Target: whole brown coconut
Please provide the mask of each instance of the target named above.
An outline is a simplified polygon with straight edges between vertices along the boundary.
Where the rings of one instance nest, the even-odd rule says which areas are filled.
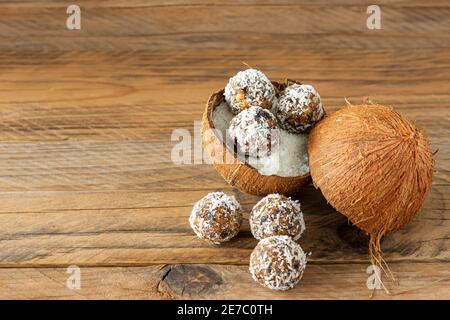
[[[380,105],[359,105],[346,107],[326,117],[310,132],[308,148],[310,170],[314,185],[320,189],[327,200],[335,209],[343,214],[355,225],[370,235],[370,255],[376,264],[381,264],[380,240],[383,235],[399,229],[410,221],[420,210],[431,188],[434,163],[427,139],[422,131],[391,108]]]
[[[213,115],[214,109],[224,101],[224,89],[212,94],[208,100],[202,119],[202,141],[203,147],[209,155],[218,173],[231,185],[236,187],[243,192],[255,195],[264,196],[274,193],[279,193],[285,195],[290,195],[299,191],[301,187],[310,182],[310,174],[300,176],[286,177],[282,177],[274,175],[264,175],[260,173],[254,168],[240,159],[238,155],[220,138],[216,134],[214,130]],[[285,84],[272,82],[277,91],[280,92],[288,85],[295,81],[287,80]]]

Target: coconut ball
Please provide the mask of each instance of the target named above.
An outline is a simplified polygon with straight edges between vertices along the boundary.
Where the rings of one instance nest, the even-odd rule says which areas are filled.
[[[250,263],[249,270],[254,280],[266,288],[277,290],[287,290],[292,288],[298,283],[302,276],[306,265],[306,255],[298,243],[287,236],[273,236],[261,240],[255,248],[250,257]]]
[[[234,76],[230,78],[228,83],[225,88],[224,95],[225,99],[230,106],[232,113],[236,114],[252,106],[258,106],[267,109],[271,109],[276,99],[276,92],[275,88],[271,82],[261,71],[254,69],[249,69],[239,72]]]
[[[254,106],[243,111],[237,115],[231,120],[228,132],[232,141],[236,142],[240,152],[255,157],[269,155],[272,147],[277,146],[279,134],[278,129],[278,124],[275,116],[269,111],[260,107]]]
[[[233,196],[229,196],[221,192],[214,192],[207,195],[196,203],[193,208],[189,219],[190,225],[193,230],[199,238],[207,240],[215,244],[230,240],[232,238],[239,232],[242,222],[242,207]]]
[[[294,240],[298,240],[305,229],[305,224],[299,202],[285,196],[277,194],[270,194],[259,201],[252,209],[249,219],[251,231],[254,237],[259,240],[268,237],[278,235],[284,235],[292,237]]]
[[[303,133],[308,131],[318,121],[323,117],[324,111],[319,93],[318,93],[312,85],[293,84],[285,88],[284,91],[280,97],[277,105],[276,116],[282,128],[292,133]]]

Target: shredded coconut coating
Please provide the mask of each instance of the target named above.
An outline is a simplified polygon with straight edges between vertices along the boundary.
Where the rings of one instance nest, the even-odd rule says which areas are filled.
[[[306,266],[306,255],[298,243],[287,236],[273,236],[261,240],[255,248],[251,255],[249,270],[254,280],[263,286],[275,290],[287,290],[293,288],[300,280]]]
[[[275,175],[283,177],[299,176],[309,173],[309,165],[307,151],[308,134],[293,134],[283,129],[279,129],[278,144],[273,148],[271,148],[270,155],[263,157],[257,158],[249,157],[246,161],[262,175]],[[214,109],[213,118],[214,127],[219,130],[223,138],[227,137],[227,131],[234,116],[231,112],[228,103],[224,101]],[[229,139],[226,142],[231,148],[234,141]]]
[[[189,219],[190,225],[193,230],[199,238],[207,240],[215,244],[230,240],[232,238],[239,232],[242,222],[242,207],[233,196],[229,196],[221,192],[214,192],[207,195],[196,203],[193,208]]]
[[[236,114],[252,106],[258,106],[267,109],[271,109],[276,99],[276,90],[271,82],[261,71],[254,69],[249,69],[239,72],[234,76],[230,78],[228,83],[225,88],[224,95],[226,101],[227,101],[231,108],[232,113]]]
[[[298,240],[305,229],[305,225],[302,211],[299,202],[285,196],[277,194],[270,194],[259,201],[253,208],[250,215],[249,220],[252,234],[255,238],[260,240],[271,236],[280,235],[285,235],[291,237],[295,240]]]
[[[315,123],[323,117],[324,112],[320,96],[313,86],[307,85],[294,84],[287,87],[280,97],[277,105],[276,116],[281,127],[292,133],[302,133],[306,132],[313,127]]]
[[[275,116],[268,110],[258,107],[250,107],[237,115],[231,120],[228,132],[231,140],[236,142],[239,150],[242,153],[255,157],[265,156],[270,154],[271,148],[277,145],[279,136],[278,124]]]

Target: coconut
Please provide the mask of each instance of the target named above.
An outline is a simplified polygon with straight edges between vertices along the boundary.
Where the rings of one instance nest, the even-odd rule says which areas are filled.
[[[348,106],[327,116],[314,127],[310,134],[308,148],[310,170],[314,186],[320,189],[327,201],[338,211],[344,215],[355,225],[370,235],[370,253],[373,263],[380,265],[382,260],[380,250],[380,240],[385,234],[398,230],[410,221],[420,210],[431,187],[434,168],[433,156],[425,134],[412,123],[404,118],[390,107],[364,104],[365,105]]]
[[[224,89],[212,94],[208,100],[205,109],[202,120],[202,144],[215,168],[218,172],[230,185],[234,186],[243,192],[255,195],[264,196],[274,193],[278,193],[286,195],[290,195],[299,191],[301,187],[310,182],[309,167],[304,174],[282,176],[275,174],[267,174],[263,169],[259,170],[253,166],[234,150],[232,144],[226,142],[226,138],[218,134],[213,118],[214,111],[224,102]],[[282,91],[288,85],[293,83],[292,79],[284,83],[272,82],[278,93]],[[307,163],[307,152],[305,147],[304,157]]]

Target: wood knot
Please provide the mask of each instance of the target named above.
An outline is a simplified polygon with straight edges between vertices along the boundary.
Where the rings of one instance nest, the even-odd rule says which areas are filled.
[[[215,271],[209,267],[196,265],[174,265],[165,267],[165,271],[159,284],[159,290],[173,297],[194,296],[196,297],[210,294],[216,292],[223,283],[222,277]]]

